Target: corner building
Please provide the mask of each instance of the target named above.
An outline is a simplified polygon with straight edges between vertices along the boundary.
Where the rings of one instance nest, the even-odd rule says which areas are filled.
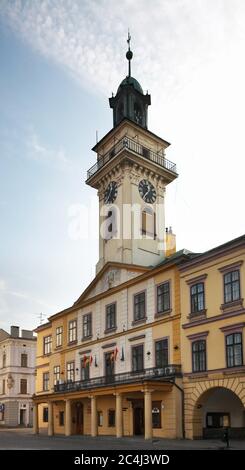
[[[244,349],[245,333],[245,308],[244,304],[245,288],[245,235],[193,257],[180,267],[181,311],[181,339],[183,384],[185,396],[185,429],[187,438],[220,438],[223,429],[228,427],[230,436],[234,438],[245,438],[245,359]]]
[[[33,335],[33,331],[21,329],[17,326],[11,326],[10,333],[0,328],[0,427],[31,427],[33,423],[33,404],[32,397],[35,390],[35,372],[36,350],[36,339]]]
[[[121,436],[144,435],[147,440],[153,436],[178,438],[183,436],[183,398],[180,350],[180,298],[178,265],[190,258],[191,254],[184,250],[176,253],[174,236],[171,229],[166,233],[164,223],[164,203],[166,186],[178,176],[175,164],[166,159],[165,152],[169,143],[149,130],[147,123],[148,106],[151,102],[150,94],[144,93],[138,81],[131,76],[131,65],[132,53],[129,46],[127,56],[129,68],[128,75],[119,85],[116,95],[111,97],[109,102],[113,112],[113,128],[92,148],[97,154],[96,164],[88,170],[86,183],[97,190],[100,208],[100,227],[104,224],[99,243],[99,260],[96,267],[96,277],[72,307],[50,317],[48,323],[38,328],[36,392],[35,396],[34,431],[46,426],[50,436],[54,433]],[[138,212],[135,217],[131,209],[135,206]],[[125,215],[125,207],[130,209]]]

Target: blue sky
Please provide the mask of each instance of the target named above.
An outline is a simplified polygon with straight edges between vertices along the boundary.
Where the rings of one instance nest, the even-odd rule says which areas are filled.
[[[72,215],[80,203],[89,207],[96,202],[96,193],[85,185],[86,171],[95,161],[95,154],[91,151],[97,129],[100,138],[112,127],[112,118],[107,99],[125,76],[127,69],[125,57],[127,28],[131,28],[133,56],[132,73],[152,96],[152,105],[149,111],[149,128],[172,143],[166,157],[177,163],[180,177],[167,189],[167,224],[173,226],[177,236],[177,247],[200,252],[245,233],[242,206],[244,199],[244,147],[245,71],[243,62],[245,47],[245,3],[241,0],[195,0],[144,0],[115,2],[111,0],[10,1],[2,0],[0,7],[0,213],[1,218],[0,275],[0,327],[9,328],[10,324],[19,324],[26,328],[34,328],[39,322],[37,315],[41,312],[47,316],[72,304],[93,277],[98,254],[95,220],[93,227],[93,235],[86,239],[71,239],[69,232]]]

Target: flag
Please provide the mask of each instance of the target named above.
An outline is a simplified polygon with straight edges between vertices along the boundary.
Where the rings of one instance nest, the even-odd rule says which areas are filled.
[[[118,348],[116,347],[112,353],[110,355],[110,361],[112,362],[116,361],[118,353]]]
[[[92,362],[93,362],[93,358],[92,355],[88,356],[84,355],[83,363],[83,367],[91,366]]]
[[[89,366],[90,364],[90,358],[91,357],[87,356],[86,361],[86,366]]]
[[[113,362],[114,360],[114,350],[110,355],[110,361]]]

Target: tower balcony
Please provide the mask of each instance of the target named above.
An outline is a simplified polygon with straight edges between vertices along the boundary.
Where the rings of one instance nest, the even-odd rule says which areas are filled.
[[[143,383],[146,381],[169,382],[174,381],[178,377],[182,377],[181,370],[181,365],[168,365],[163,367],[157,367],[145,369],[141,371],[134,371],[99,377],[93,378],[86,380],[72,381],[68,381],[63,383],[59,383],[54,386],[54,392],[63,392],[82,391],[100,387],[116,386],[117,385],[137,383]]]
[[[157,165],[166,170],[172,180],[178,176],[177,171],[176,164],[165,158],[162,151],[157,153],[137,142],[125,136],[120,140],[104,155],[99,157],[96,163],[88,170],[87,174],[87,178],[86,182],[89,184],[90,180],[103,168],[110,162],[118,156],[121,152],[125,151],[129,154],[139,156]]]

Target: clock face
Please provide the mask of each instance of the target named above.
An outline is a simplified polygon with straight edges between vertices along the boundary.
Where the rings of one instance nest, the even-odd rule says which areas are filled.
[[[105,192],[104,199],[105,204],[113,203],[115,200],[117,196],[118,191],[117,187],[117,183],[115,181],[111,181],[107,187]]]
[[[154,203],[156,199],[156,191],[154,187],[148,180],[144,179],[142,180],[141,180],[138,187],[139,191],[140,194],[143,200],[148,203]]]

